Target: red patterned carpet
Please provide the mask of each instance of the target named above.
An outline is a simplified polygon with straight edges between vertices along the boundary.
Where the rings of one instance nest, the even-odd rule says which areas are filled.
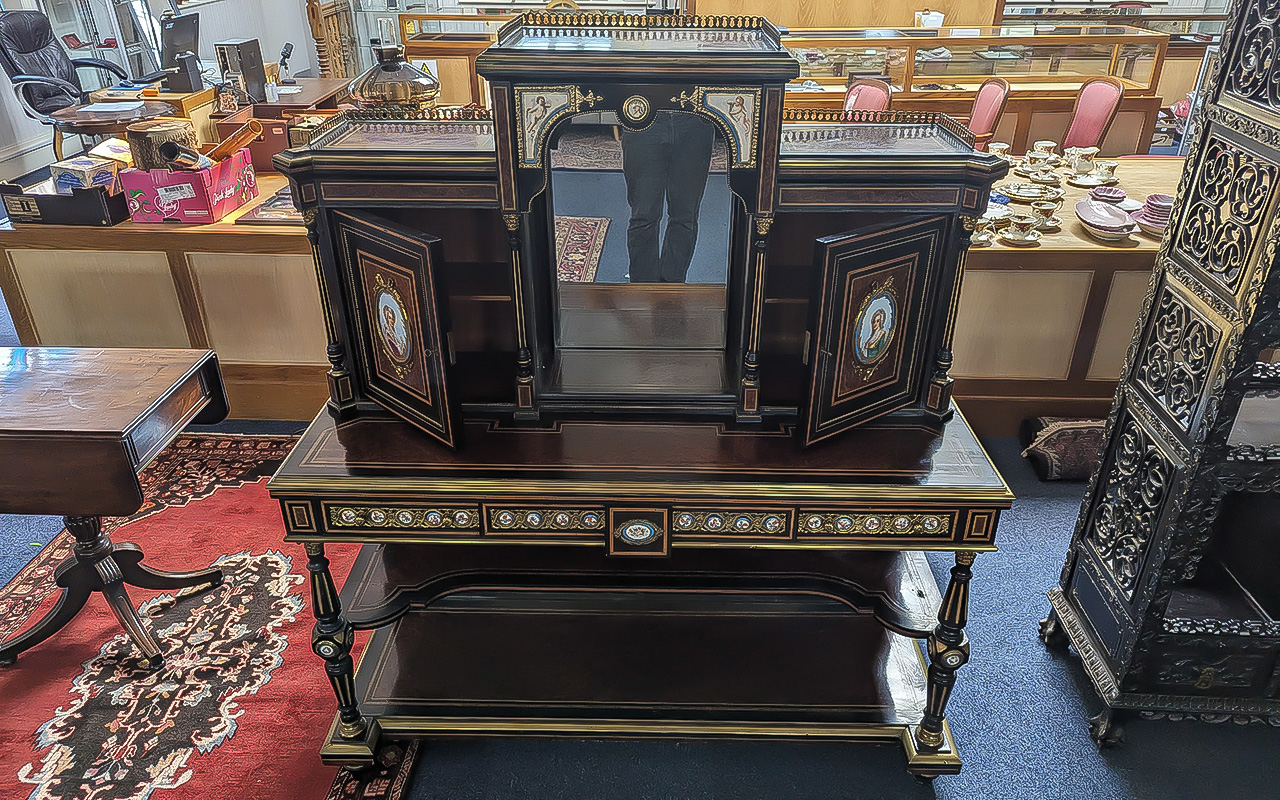
[[[561,282],[594,282],[603,250],[610,219],[597,217],[557,216],[555,220],[555,245],[557,256],[557,276]]]
[[[216,589],[172,594],[129,588],[131,598],[151,626],[167,656],[165,668],[148,672],[99,595],[59,634],[19,656],[16,666],[0,669],[4,713],[0,721],[0,798],[119,800],[247,800],[251,798],[398,798],[406,786],[415,750],[392,744],[382,753],[385,768],[357,778],[320,764],[317,752],[334,716],[334,701],[320,661],[310,650],[311,617],[303,547],[284,543],[278,507],[267,495],[265,483],[293,444],[293,437],[184,435],[143,474],[149,505],[131,519],[107,521],[114,540],[138,543],[155,569],[187,570],[220,564],[225,582]],[[57,598],[50,590],[52,571],[70,550],[70,537],[64,531],[0,592],[0,636],[5,638],[42,616]],[[355,557],[354,547],[328,548],[334,578],[341,584]]]

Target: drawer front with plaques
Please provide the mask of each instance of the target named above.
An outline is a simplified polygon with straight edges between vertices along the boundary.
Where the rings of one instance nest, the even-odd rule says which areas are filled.
[[[285,517],[294,536],[323,533],[378,540],[384,537],[404,540],[530,543],[568,543],[606,547],[611,554],[665,554],[671,546],[751,546],[836,548],[931,547],[959,546],[989,548],[994,532],[996,511],[985,509],[910,507],[739,505],[728,503],[717,505],[658,501],[621,504],[576,503],[572,501],[539,503],[520,498],[466,503],[462,500],[419,503],[401,499],[382,502],[353,499],[304,502],[286,500]],[[312,508],[321,524],[321,531],[313,524]]]

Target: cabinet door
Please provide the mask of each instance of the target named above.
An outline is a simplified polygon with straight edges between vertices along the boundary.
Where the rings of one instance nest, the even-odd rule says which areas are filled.
[[[355,333],[359,340],[364,385],[370,397],[450,447],[458,445],[461,419],[450,393],[449,374],[452,358],[447,299],[441,292],[439,271],[442,263],[440,239],[401,227],[366,212],[336,211],[332,213],[335,245],[351,295]]]
[[[808,330],[809,381],[806,398],[804,440],[808,445],[915,402],[922,378],[922,369],[927,360],[928,315],[923,307],[925,295],[941,264],[950,216],[908,219],[819,239],[815,253],[820,280]]]

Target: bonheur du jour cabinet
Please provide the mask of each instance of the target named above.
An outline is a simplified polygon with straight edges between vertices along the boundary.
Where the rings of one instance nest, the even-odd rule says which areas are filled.
[[[1005,163],[974,151],[964,129],[940,115],[783,116],[783,87],[798,71],[773,27],[762,19],[533,14],[514,19],[476,63],[493,90],[493,110],[367,108],[336,118],[305,147],[279,155],[314,244],[330,336],[330,401],[272,482],[292,540],[307,544],[317,618],[314,649],[324,660],[340,709],[322,756],[332,763],[369,763],[381,735],[814,736],[902,742],[911,771],[927,778],[961,768],[944,709],[969,647],[963,631],[973,556],[993,549],[997,519],[1013,498],[950,400],[950,340],[968,235]],[[365,542],[340,596],[328,569],[325,543]],[[953,577],[941,598],[919,550],[955,551]],[[357,669],[349,656],[354,629],[376,629]]]

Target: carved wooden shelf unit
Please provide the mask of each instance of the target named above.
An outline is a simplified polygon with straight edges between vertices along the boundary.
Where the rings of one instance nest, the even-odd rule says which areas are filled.
[[[1274,363],[1280,339],[1280,270],[1274,269],[1280,236],[1280,99],[1275,95],[1276,63],[1253,58],[1257,48],[1277,35],[1277,20],[1268,4],[1247,0],[1235,4],[1221,59],[1209,84],[1203,125],[1197,135],[1108,422],[1108,446],[1085,501],[1059,586],[1051,591],[1052,614],[1042,624],[1043,637],[1050,643],[1072,643],[1108,708],[1094,720],[1094,735],[1103,745],[1119,740],[1119,711],[1140,710],[1173,717],[1197,716],[1213,721],[1280,720],[1280,601],[1274,578],[1280,566],[1280,452],[1280,371]]]

